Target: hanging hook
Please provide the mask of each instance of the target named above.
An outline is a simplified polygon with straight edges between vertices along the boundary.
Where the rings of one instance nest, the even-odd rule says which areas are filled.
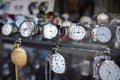
[[[21,44],[21,38],[17,38],[19,39],[15,41],[14,45],[13,50],[16,48],[20,48],[19,47]]]

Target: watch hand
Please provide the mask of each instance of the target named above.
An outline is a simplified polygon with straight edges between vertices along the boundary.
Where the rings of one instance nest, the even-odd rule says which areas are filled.
[[[61,70],[58,64],[59,63],[56,63],[57,67]]]
[[[54,59],[57,61],[58,61],[56,58]]]
[[[24,29],[20,29],[23,30],[24,30],[24,31],[28,29],[26,28]]]

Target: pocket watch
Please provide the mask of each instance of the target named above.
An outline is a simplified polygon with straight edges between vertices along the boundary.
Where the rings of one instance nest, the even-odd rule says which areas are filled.
[[[14,64],[18,66],[25,66],[27,63],[28,59],[28,55],[26,51],[24,49],[20,48],[21,41],[19,40],[15,42],[14,45],[11,55],[11,59]]]
[[[92,37],[94,41],[98,41],[97,40],[103,43],[105,43],[109,41],[111,39],[112,35],[110,29],[104,25],[100,26],[99,26],[93,29],[92,32]]]
[[[108,14],[103,12],[104,13],[99,13],[101,14],[97,15],[97,22],[98,24],[105,23],[109,23],[109,20],[110,18]]]
[[[103,62],[99,68],[99,75],[102,80],[120,80],[120,69],[114,61],[107,60]]]
[[[11,55],[11,60],[13,63],[14,65],[15,63],[15,74],[16,80],[19,80],[19,67],[21,66],[25,66],[27,63],[28,59],[28,55],[26,51],[24,49],[20,48],[21,43],[21,39],[20,39],[16,41],[15,41]]]
[[[115,18],[111,20],[110,24],[111,28],[111,30],[115,30],[113,31],[114,35],[115,35],[117,27],[118,26],[120,26],[120,16],[116,17]]]
[[[48,25],[47,23],[44,27],[43,25],[43,37],[47,39],[51,39],[57,36],[58,32],[58,30],[56,26],[50,23]]]
[[[119,23],[120,25],[120,17],[118,17],[113,19],[112,19],[110,23],[111,26],[114,27],[118,26]]]
[[[92,19],[91,18],[87,16],[82,16],[84,17],[81,17],[79,22],[82,24],[87,23],[88,24],[92,24]]]
[[[119,16],[117,17],[110,21],[112,22],[110,23],[112,28],[110,29],[114,30],[114,36],[115,34],[118,41],[119,43],[120,41],[119,37],[120,38],[119,36],[120,32],[119,34],[120,29],[119,31],[120,27],[120,17]]]
[[[11,54],[11,59],[14,64],[18,66],[22,66],[26,65],[27,61],[27,54],[25,50],[21,48],[17,48],[13,50]]]
[[[65,73],[66,69],[66,61],[64,57],[59,53],[57,52],[58,48],[58,44],[56,47],[55,45],[52,49],[52,53],[49,57],[49,64],[52,71],[56,73],[61,74]]]
[[[51,59],[50,63],[52,71],[56,73],[60,73],[60,74],[65,72],[66,68],[65,60],[63,56],[59,53],[54,53],[56,54],[51,55]]]
[[[77,41],[81,40],[85,37],[86,33],[85,28],[81,26],[78,26],[74,24],[73,25],[69,27],[69,37],[74,40]]]
[[[24,37],[29,37],[33,35],[34,35],[35,30],[34,32],[35,27],[35,23],[29,20],[30,19],[25,19],[25,20],[20,26],[19,31],[20,29],[20,34]]]

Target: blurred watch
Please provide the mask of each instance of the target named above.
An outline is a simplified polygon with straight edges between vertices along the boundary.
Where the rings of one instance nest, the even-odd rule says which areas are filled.
[[[57,36],[58,32],[58,30],[56,26],[50,23],[49,23],[43,26],[43,37],[47,39],[51,39]]]
[[[99,25],[99,26],[93,29],[92,31],[92,35],[93,41],[99,41],[103,43],[105,43],[109,41],[111,39],[112,35],[110,29],[104,25]]]
[[[20,34],[24,37],[29,37],[33,35],[34,35],[35,31],[34,30],[36,26],[34,22],[30,21],[29,19],[25,19],[25,20],[20,26],[19,31],[20,29]]]

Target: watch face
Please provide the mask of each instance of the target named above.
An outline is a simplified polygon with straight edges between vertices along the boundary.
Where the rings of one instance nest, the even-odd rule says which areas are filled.
[[[26,21],[27,22],[23,22],[20,27],[20,34],[24,37],[28,37],[34,34],[34,24],[32,22]]]
[[[51,58],[50,64],[51,66],[52,71],[56,73],[60,73],[60,74],[65,72],[66,66],[64,57],[60,54],[58,53],[56,53],[52,55]]]
[[[81,26],[78,26],[74,25],[70,27],[69,30],[69,37],[74,40],[76,41],[81,40],[85,37],[86,33],[85,29]]]
[[[104,26],[100,27],[98,27],[97,30],[96,34],[98,41],[103,42],[101,43],[105,43],[108,42],[111,38],[112,34],[111,36],[111,32],[109,28]]]
[[[44,26],[43,31],[44,38],[49,39],[51,39],[55,37],[56,35],[57,37],[58,30],[56,26],[51,24],[48,24]]]
[[[12,31],[13,30],[12,25],[8,24],[6,24],[2,26],[2,30],[1,28],[3,34],[6,35],[10,35]]]
[[[99,74],[101,79],[104,80],[120,80],[120,68],[116,65],[114,61],[106,61],[100,66],[99,70]]]
[[[117,29],[116,33],[116,37],[119,43],[120,41],[120,26],[118,26]]]

